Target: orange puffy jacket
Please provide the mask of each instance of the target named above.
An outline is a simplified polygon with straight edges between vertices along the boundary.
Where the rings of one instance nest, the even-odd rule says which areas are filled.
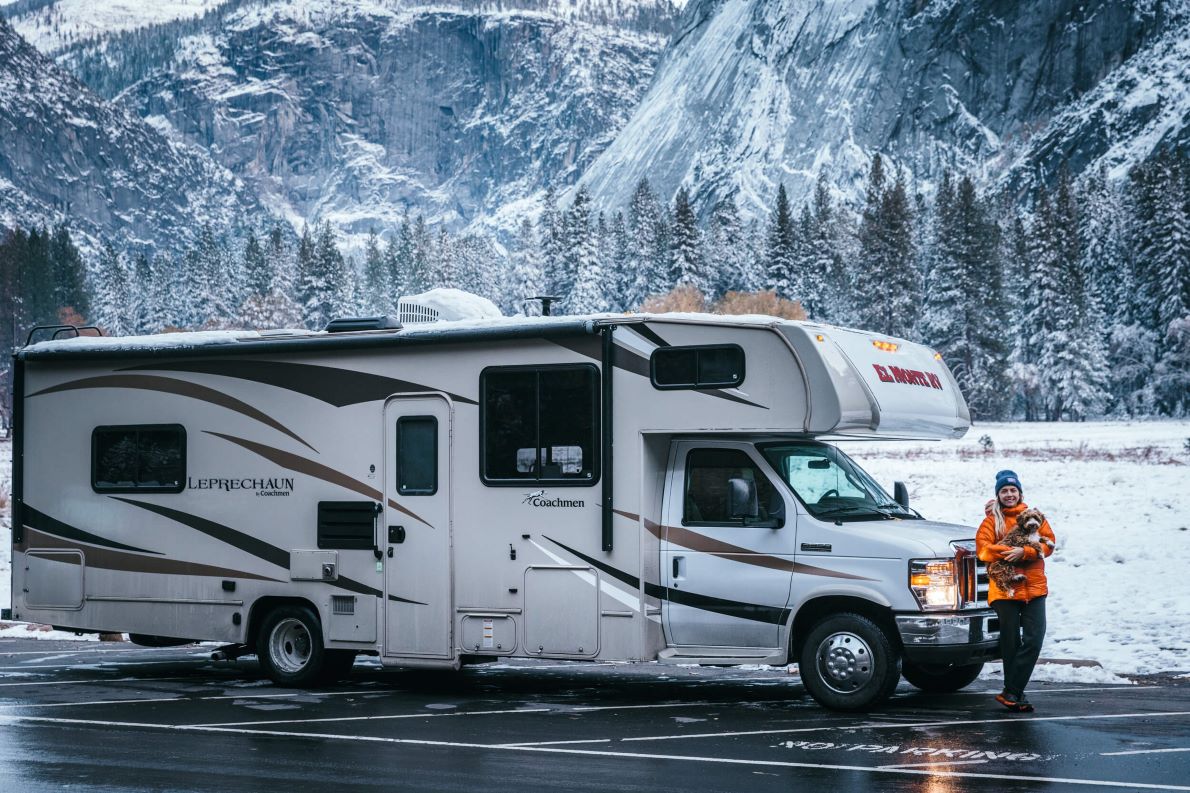
[[[1039,557],[1035,548],[1025,548],[1023,558],[1015,563],[1027,577],[1023,585],[1015,587],[1012,599],[1026,602],[1048,594],[1047,580],[1044,568],[1044,558],[1052,553],[1053,548],[1043,543],[1043,555]],[[1002,559],[1002,554],[1009,550],[1010,546],[998,544],[994,516],[988,515],[978,527],[976,539],[976,550],[978,558],[987,564]],[[1011,508],[1004,509],[1005,531],[1011,531],[1015,526],[1016,518],[1029,507],[1023,502]],[[1010,598],[995,583],[989,580],[988,602]],[[1047,520],[1043,522],[1039,530],[1040,535],[1055,543],[1055,536]]]

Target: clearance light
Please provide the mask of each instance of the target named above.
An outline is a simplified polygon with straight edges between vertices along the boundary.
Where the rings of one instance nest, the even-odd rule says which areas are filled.
[[[934,355],[934,359],[938,361],[942,361],[942,356],[940,352],[935,352]]]
[[[825,340],[825,336],[821,334],[817,334],[815,339],[819,342],[824,342]]]
[[[872,340],[872,345],[878,349],[888,352],[895,352],[899,349],[899,345],[895,343],[879,340]]]

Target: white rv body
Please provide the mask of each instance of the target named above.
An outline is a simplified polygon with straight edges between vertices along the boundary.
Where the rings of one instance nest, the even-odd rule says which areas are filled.
[[[756,317],[645,315],[445,322],[353,333],[179,334],[129,339],[69,339],[31,345],[17,352],[13,559],[13,617],[80,630],[220,641],[259,651],[295,625],[293,608],[312,611],[318,647],[343,658],[377,653],[385,665],[447,667],[499,656],[716,663],[807,663],[806,638],[833,616],[857,613],[882,628],[895,663],[933,672],[972,668],[995,654],[995,631],[969,545],[973,529],[927,522],[905,512],[850,519],[851,502],[833,487],[808,506],[773,461],[773,454],[815,454],[817,439],[835,437],[961,437],[970,423],[965,403],[941,357],[920,345],[854,330]],[[839,707],[863,707],[887,694],[866,684],[853,692],[824,638],[819,659]],[[927,605],[910,587],[911,567],[924,559],[952,565],[952,586]],[[178,481],[143,480],[157,454],[179,463]],[[825,452],[810,468],[836,477],[846,464]],[[813,516],[837,499],[844,514],[832,520]],[[751,512],[721,520],[725,506]]]

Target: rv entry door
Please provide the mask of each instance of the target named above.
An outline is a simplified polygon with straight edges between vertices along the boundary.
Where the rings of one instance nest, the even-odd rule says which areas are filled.
[[[452,404],[444,395],[429,395],[392,397],[385,405],[385,522],[381,529],[385,574],[385,613],[384,654],[390,656],[450,658],[452,647],[452,587],[450,493]]]
[[[780,490],[773,485],[752,444],[709,440],[705,441],[676,441],[672,446],[660,544],[662,578],[667,589],[662,616],[670,647],[778,648],[781,626],[786,616],[792,578],[795,529]]]

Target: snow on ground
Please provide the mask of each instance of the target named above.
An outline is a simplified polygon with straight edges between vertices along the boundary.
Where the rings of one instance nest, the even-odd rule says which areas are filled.
[[[59,0],[12,21],[13,28],[42,52],[54,53],[74,42],[182,19],[194,18],[213,8],[223,5],[228,0],[170,0],[150,2],[143,0]]]
[[[1046,512],[1057,536],[1058,548],[1047,564],[1051,593],[1048,606],[1048,634],[1042,654],[1044,658],[1091,660],[1103,668],[1048,664],[1039,667],[1036,679],[1057,682],[1106,682],[1120,675],[1190,670],[1190,476],[1190,421],[1070,423],[1031,423],[981,424],[960,440],[935,442],[845,442],[840,445],[891,491],[894,479],[907,482],[912,505],[928,518],[976,527],[991,491],[995,472],[1003,468],[1015,469],[1022,481],[1026,502]],[[0,546],[0,605],[10,605],[9,535],[6,516]],[[8,502],[10,444],[0,445],[0,492]],[[979,440],[989,436],[993,449],[985,451]],[[987,676],[995,678],[1000,667],[992,665]]]
[[[1046,562],[1051,594],[1047,606],[1048,631],[1042,657],[1099,661],[1107,672],[1127,674],[1190,670],[1190,484],[1190,421],[1030,423],[981,424],[972,428],[962,440],[934,442],[850,442],[839,444],[891,492],[894,479],[908,484],[911,504],[927,518],[976,527],[983,517],[983,505],[991,496],[995,472],[1007,467],[1017,472],[1023,484],[1025,502],[1045,512],[1059,541],[1054,555]],[[1046,667],[1045,679],[1093,678],[1097,672],[1080,669]],[[985,453],[979,439],[989,436],[993,449]]]

